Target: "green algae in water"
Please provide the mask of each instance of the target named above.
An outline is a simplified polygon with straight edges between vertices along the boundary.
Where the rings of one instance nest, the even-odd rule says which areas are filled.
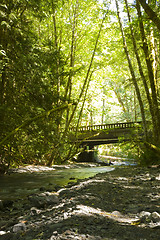
[[[58,186],[62,187],[66,185],[70,182],[75,182],[79,179],[83,179],[87,178],[92,177],[99,173],[108,172],[114,170],[114,169],[115,168],[106,166],[107,167],[85,167],[65,169],[61,170],[45,171],[41,172],[23,173],[16,173],[9,175],[0,176],[0,198],[1,200],[6,199],[11,199],[24,198],[24,197],[33,193],[40,192],[40,189],[44,189],[44,191],[54,191],[56,186]]]

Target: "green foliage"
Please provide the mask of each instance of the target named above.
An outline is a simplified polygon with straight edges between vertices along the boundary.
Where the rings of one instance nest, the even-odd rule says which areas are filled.
[[[83,104],[85,102],[81,120],[81,125],[87,125],[103,123],[111,123],[123,121],[141,120],[141,114],[125,56],[120,32],[115,15],[114,9],[108,11],[110,4],[110,0],[103,3],[94,0],[84,1],[73,0],[69,1],[7,0],[2,0],[0,4],[0,143],[0,163],[16,166],[25,163],[37,163],[44,164],[61,163],[71,158],[76,151],[77,146],[71,144],[68,136],[68,127],[77,125]],[[151,116],[145,90],[139,74],[130,34],[129,25],[125,17],[125,33],[136,76],[143,99],[147,119],[151,120]],[[133,17],[133,26],[144,73],[148,75],[140,33],[136,11],[131,5],[130,10]],[[155,29],[154,25],[150,23],[144,13],[143,20],[150,52],[153,53],[150,27],[152,27],[155,44],[159,49],[159,36]],[[90,64],[101,22],[105,13],[106,15],[103,27],[90,71],[92,74],[87,96],[85,96],[87,85],[83,88],[86,77]],[[69,109],[46,115],[50,110],[69,103],[74,103]],[[154,61],[157,68],[155,72],[156,80],[158,84],[159,78],[159,67],[157,63],[158,55],[155,48],[155,57]],[[158,12],[158,7],[153,4],[153,8]],[[15,131],[19,126],[23,126],[20,130]],[[43,113],[45,117],[38,119]],[[146,82],[149,86],[149,78]],[[159,87],[157,83],[157,92]]]
[[[23,0],[3,1],[0,6],[0,102],[0,133],[1,151],[0,160],[3,164],[14,165],[18,165],[24,163],[37,163],[52,164],[52,162],[60,163],[68,159],[73,155],[70,150],[71,148],[67,133],[62,133],[66,123],[67,114],[66,111],[60,111],[55,114],[45,115],[48,112],[53,108],[58,107],[66,103],[76,101],[77,93],[81,90],[81,86],[91,58],[97,34],[98,22],[97,14],[101,15],[101,11],[96,8],[96,1],[80,3],[74,0],[70,2],[64,1],[27,1]],[[71,65],[71,54],[75,55],[74,66]],[[73,86],[68,86],[69,81],[74,82]],[[39,119],[36,117],[43,115],[46,117]],[[82,49],[86,49],[86,55]],[[88,29],[86,22],[90,26]],[[75,115],[75,120],[79,117]],[[73,153],[75,151],[73,146]],[[69,93],[69,87],[71,92]]]

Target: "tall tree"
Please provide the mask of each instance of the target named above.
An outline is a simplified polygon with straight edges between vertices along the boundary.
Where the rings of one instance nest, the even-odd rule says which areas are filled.
[[[159,144],[160,138],[160,116],[158,104],[158,98],[155,84],[155,80],[154,73],[152,65],[152,61],[148,45],[143,22],[140,7],[138,0],[137,0],[136,5],[138,17],[141,36],[143,46],[143,50],[145,55],[145,59],[148,72],[149,82],[150,82],[151,92],[153,111],[152,118],[154,123],[153,128],[154,138],[154,142],[157,144]]]
[[[127,12],[129,24],[131,35],[131,37],[133,45],[134,51],[137,61],[137,63],[140,75],[142,79],[146,94],[149,105],[149,109],[151,114],[152,120],[152,125],[154,126],[156,123],[156,121],[153,109],[152,100],[150,95],[148,86],[146,77],[145,76],[142,65],[141,60],[139,54],[137,45],[134,31],[131,17],[129,9],[128,1],[126,0],[125,1]]]
[[[118,1],[116,0],[115,0],[117,9],[117,14],[118,18],[121,31],[122,35],[123,42],[123,46],[126,54],[126,59],[127,57],[128,64],[132,78],[133,84],[134,85],[137,96],[137,100],[138,99],[141,111],[142,120],[143,122],[143,126],[145,137],[146,140],[148,138],[147,129],[146,119],[145,114],[144,107],[141,95],[138,84],[137,85],[137,81],[134,70],[130,57],[128,49],[126,40],[122,24],[120,16]]]

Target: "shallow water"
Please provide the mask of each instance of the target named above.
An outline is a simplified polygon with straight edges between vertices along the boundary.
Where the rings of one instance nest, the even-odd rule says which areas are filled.
[[[30,194],[35,193],[40,191],[40,188],[44,188],[44,189],[49,191],[54,190],[54,187],[58,185],[59,186],[63,187],[64,186],[70,182],[74,182],[78,179],[83,179],[91,177],[99,173],[108,172],[114,170],[114,167],[105,166],[103,167],[86,167],[66,169],[40,172],[24,173],[16,173],[9,175],[0,176],[0,198],[1,200],[6,199],[11,199],[22,198]]]

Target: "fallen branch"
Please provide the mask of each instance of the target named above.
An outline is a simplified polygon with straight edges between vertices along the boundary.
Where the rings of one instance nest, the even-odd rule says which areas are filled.
[[[44,113],[37,115],[37,116],[27,120],[11,132],[4,138],[3,139],[0,143],[0,146],[6,142],[10,137],[14,135],[23,128],[31,124],[31,123],[36,121],[42,118],[46,118],[47,117],[52,113],[63,110],[67,108],[71,105],[73,104],[67,104],[59,107],[57,107],[52,109],[48,111],[45,111]]]

